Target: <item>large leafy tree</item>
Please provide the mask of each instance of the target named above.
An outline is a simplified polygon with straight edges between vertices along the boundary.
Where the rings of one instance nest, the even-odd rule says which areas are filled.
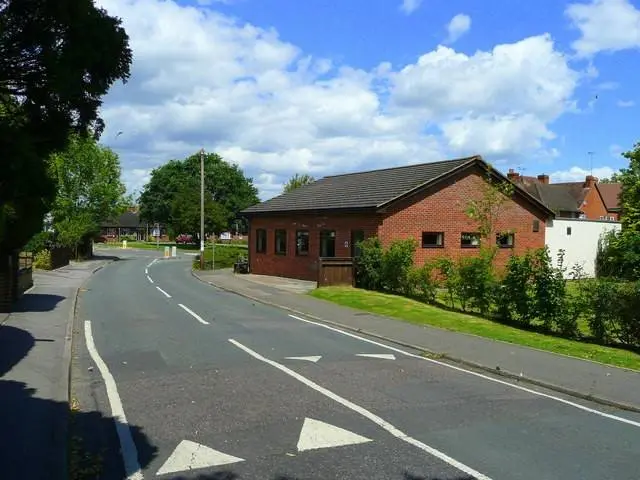
[[[315,178],[307,174],[296,174],[290,178],[284,186],[283,193],[288,193],[298,188],[315,182]]]
[[[109,16],[106,11],[95,7],[93,0],[0,0],[0,149],[3,169],[0,178],[0,255],[21,247],[41,227],[44,214],[48,211],[55,195],[56,185],[47,172],[47,160],[54,151],[64,151],[71,130],[87,136],[89,131],[98,136],[104,127],[98,116],[101,99],[115,81],[128,79],[132,55],[126,34],[119,19]]]
[[[200,186],[200,154],[195,154],[183,160],[172,160],[152,171],[150,180],[143,189],[139,201],[142,218],[150,222],[158,222],[169,226],[173,233],[187,233],[183,229],[195,222],[184,221],[187,217],[193,220],[197,212],[197,232],[199,230]],[[229,227],[237,217],[239,211],[258,202],[257,190],[250,178],[246,177],[238,166],[227,162],[214,152],[204,155],[205,175],[205,220],[208,231],[218,232]],[[193,231],[193,227],[189,227],[189,233]]]
[[[621,212],[621,220],[623,229],[635,235],[640,234],[640,143],[635,143],[633,150],[623,153],[623,156],[629,160],[629,167],[621,169],[617,179],[622,185],[620,196]]]

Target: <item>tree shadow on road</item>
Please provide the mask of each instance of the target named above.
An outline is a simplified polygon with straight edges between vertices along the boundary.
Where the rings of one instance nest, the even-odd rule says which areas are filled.
[[[93,478],[124,479],[117,443],[91,442],[102,435],[115,436],[115,420],[97,411],[84,412],[75,410],[72,415],[66,401],[43,398],[49,392],[39,392],[33,386],[43,374],[35,369],[16,369],[38,341],[28,331],[7,325],[0,327],[0,439],[0,462],[3,480],[34,479],[68,479],[75,480]],[[152,445],[139,427],[129,426],[136,437],[141,454],[139,459],[143,468],[151,462],[157,453],[157,448]],[[82,445],[78,438],[69,438],[69,420],[77,421],[83,426],[83,430],[91,433],[88,448]],[[100,445],[100,452],[91,452],[89,448]],[[104,445],[112,446],[104,449]]]
[[[218,472],[210,473],[193,476],[189,476],[163,477],[167,480],[243,480],[243,477],[231,471],[220,471]],[[445,477],[439,476],[424,476],[414,475],[406,471],[398,474],[397,480],[474,480],[474,477],[468,476],[457,476],[453,477],[449,476]],[[276,475],[270,479],[273,480],[308,480],[303,477],[284,475]],[[263,480],[267,480],[265,476]]]

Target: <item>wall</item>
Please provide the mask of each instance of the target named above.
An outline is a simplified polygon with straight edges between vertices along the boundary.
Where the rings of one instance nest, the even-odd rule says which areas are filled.
[[[375,214],[306,215],[300,214],[297,215],[281,215],[257,216],[251,219],[250,223],[249,246],[249,253],[251,273],[296,278],[315,281],[318,275],[318,261],[320,249],[320,240],[319,236],[321,230],[336,230],[336,257],[351,257],[351,230],[363,230],[366,237],[375,236],[381,219]],[[309,230],[309,255],[296,256],[296,230]],[[286,255],[275,255],[275,229],[285,229],[287,233],[287,250]],[[256,229],[265,229],[267,233],[267,244],[266,253],[256,253]]]
[[[555,219],[546,226],[546,242],[555,266],[559,250],[564,249],[565,253],[563,264],[568,269],[565,275],[568,279],[572,267],[575,263],[582,265],[587,276],[595,276],[595,260],[599,237],[606,231],[614,230],[618,231],[622,228],[619,222],[565,219]],[[571,235],[567,234],[567,228],[571,228]]]
[[[588,190],[581,208],[588,220],[599,220],[601,216],[607,217],[613,215],[608,213],[603,201],[596,187],[594,186]]]
[[[414,238],[419,242],[415,259],[418,266],[428,260],[445,256],[456,258],[462,256],[477,255],[478,249],[472,248],[461,248],[459,235],[463,232],[477,232],[478,224],[470,219],[466,212],[469,200],[482,197],[483,186],[487,183],[479,170],[471,173],[461,174],[433,190],[422,193],[419,197],[404,201],[396,205],[386,213],[380,231],[380,240],[386,245],[397,238]],[[513,231],[515,235],[514,248],[505,248],[498,251],[497,265],[504,264],[512,253],[520,254],[530,248],[540,248],[544,246],[546,216],[524,200],[517,197],[502,204],[499,217],[495,223],[496,231]],[[422,232],[444,232],[444,248],[421,248]],[[533,222],[539,219],[539,232],[533,232]]]

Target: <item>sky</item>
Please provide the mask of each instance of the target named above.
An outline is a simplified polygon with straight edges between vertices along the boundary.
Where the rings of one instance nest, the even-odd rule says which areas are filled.
[[[512,167],[525,175],[549,174],[552,182],[580,180],[590,173],[603,178],[628,164],[621,154],[640,140],[637,124],[640,90],[640,0],[268,0],[96,0],[97,4],[121,19],[129,35],[134,58],[130,80],[113,86],[100,110],[107,127],[100,141],[120,155],[125,183],[130,193],[139,193],[153,169],[172,159],[181,159],[204,149],[240,166],[258,188],[262,201],[281,193],[283,184],[295,173],[307,173],[314,177],[447,159],[478,154],[504,172]]]

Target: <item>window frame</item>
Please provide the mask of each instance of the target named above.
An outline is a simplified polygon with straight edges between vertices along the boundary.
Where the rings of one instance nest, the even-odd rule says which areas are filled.
[[[265,254],[267,251],[267,229],[256,229],[256,238],[255,245],[256,253]],[[261,246],[262,243],[262,248]]]
[[[461,232],[460,237],[460,247],[464,249],[475,249],[480,248],[481,239],[480,237],[480,233],[478,232]],[[463,243],[463,236],[467,235],[473,236],[478,239],[477,240],[478,243],[474,245],[475,244],[469,244],[467,245]]]
[[[326,258],[336,258],[336,242],[337,234],[336,230],[323,229],[319,231],[319,257]],[[328,238],[333,239],[333,256],[322,255],[324,234],[328,234]],[[329,234],[333,233],[333,235]]]
[[[445,248],[445,232],[423,231],[421,237],[421,248]],[[436,243],[434,244],[429,243],[425,243],[425,235],[436,235]],[[437,241],[440,240],[440,243]]]
[[[287,252],[287,229],[275,229],[274,234],[274,255],[286,256]],[[279,251],[278,248],[279,245],[278,240],[279,235],[283,236],[284,247],[283,251]]]
[[[305,229],[296,230],[296,256],[308,256],[310,248],[310,237],[309,230]],[[300,239],[306,236],[306,250],[302,251],[300,248]]]
[[[515,233],[513,232],[508,232],[506,233],[496,233],[496,244],[499,248],[504,249],[513,249],[515,245]],[[501,237],[502,238],[511,238],[511,244],[504,244],[500,242]]]
[[[540,220],[536,219],[533,220],[532,230],[534,233],[538,233],[540,230]]]
[[[566,227],[566,234],[567,236],[571,236],[572,234],[572,228],[573,227],[570,226]]]

